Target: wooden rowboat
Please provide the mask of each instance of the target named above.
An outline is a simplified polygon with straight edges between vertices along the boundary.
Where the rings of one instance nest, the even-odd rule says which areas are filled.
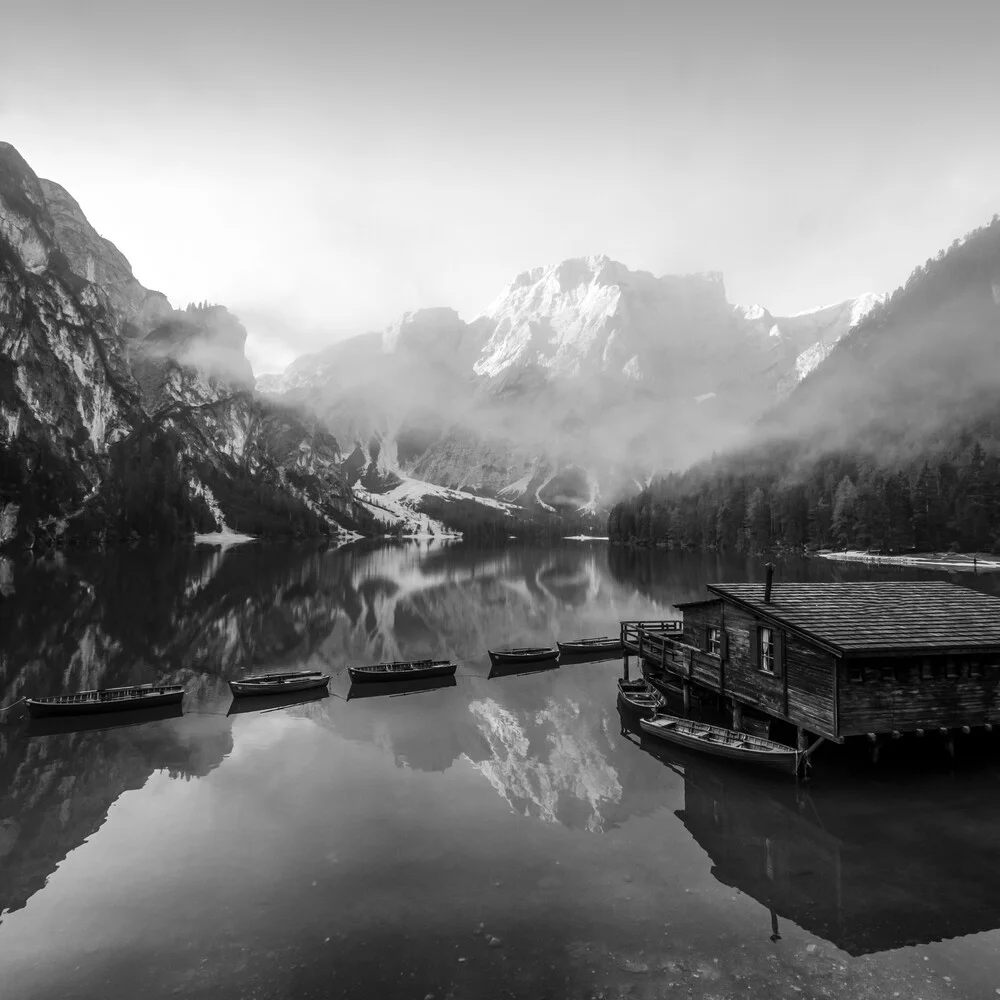
[[[228,681],[233,697],[260,696],[292,693],[327,687],[330,675],[317,671],[289,671],[247,676]]]
[[[575,655],[594,653],[606,653],[622,651],[622,642],[620,637],[605,637],[580,639],[564,642],[558,642],[557,646],[560,653]]]
[[[488,651],[491,661],[494,665],[501,664],[535,662],[558,658],[558,649],[554,647],[501,647]]]
[[[618,679],[619,699],[628,707],[647,717],[651,716],[666,707],[667,702],[664,696],[644,679],[632,680]]]
[[[733,761],[761,766],[796,773],[799,753],[793,748],[759,737],[695,721],[667,715],[657,715],[650,719],[639,720],[642,730],[647,734],[688,749]]]
[[[180,703],[185,689],[182,685],[147,685],[88,690],[73,694],[34,699],[26,698],[25,703],[31,716],[35,718],[75,715],[85,715],[161,707]]]
[[[436,677],[454,676],[458,665],[446,660],[427,660],[416,661],[399,661],[356,667],[349,667],[348,671],[352,682],[358,683],[365,682],[411,681]]]

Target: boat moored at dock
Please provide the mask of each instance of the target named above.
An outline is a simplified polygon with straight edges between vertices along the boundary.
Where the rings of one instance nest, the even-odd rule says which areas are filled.
[[[639,726],[647,734],[690,750],[694,750],[731,761],[784,771],[793,774],[797,774],[800,753],[794,748],[760,737],[684,718],[659,714],[650,719],[642,719]]]
[[[628,680],[618,679],[619,699],[625,706],[648,717],[666,708],[667,701],[663,694],[644,679]]]

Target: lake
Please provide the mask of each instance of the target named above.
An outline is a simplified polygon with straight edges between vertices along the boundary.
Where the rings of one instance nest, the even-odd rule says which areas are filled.
[[[0,726],[0,996],[7,999],[163,997],[596,998],[982,998],[1000,993],[1000,768],[994,744],[960,737],[954,762],[929,738],[916,764],[890,746],[880,764],[825,757],[808,786],[652,751],[629,731],[615,704],[620,658],[490,679],[487,647],[617,633],[619,619],[673,617],[672,604],[703,596],[706,581],[763,579],[761,560],[614,549],[601,542],[569,542],[549,548],[413,541],[328,548],[139,549],[65,555],[39,562],[0,560],[0,705],[38,694],[152,681],[184,683],[184,713],[99,728],[21,722]],[[404,696],[354,697],[345,665],[435,655],[459,662],[455,684]],[[322,667],[333,673],[329,696],[288,707],[232,705],[226,679],[246,670]],[[934,575],[793,558],[777,563],[776,579],[860,579]],[[1000,576],[956,577],[957,581],[998,592]]]

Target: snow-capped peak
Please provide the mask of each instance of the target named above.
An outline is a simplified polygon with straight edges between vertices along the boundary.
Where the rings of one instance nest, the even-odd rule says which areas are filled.
[[[518,274],[476,320],[492,327],[490,338],[474,367],[477,376],[494,377],[514,366],[536,365],[554,375],[573,375],[585,370],[624,372],[630,378],[641,377],[641,356],[651,344],[663,344],[665,337],[677,344],[701,340],[707,315],[713,320],[728,308],[721,273],[657,277],[647,271],[634,271],[604,255],[592,255],[539,267]]]

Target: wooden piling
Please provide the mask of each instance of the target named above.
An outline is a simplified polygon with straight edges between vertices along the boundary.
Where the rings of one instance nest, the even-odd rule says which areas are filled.
[[[741,703],[734,699],[732,701],[732,728],[736,731],[742,731],[743,727],[743,707]]]
[[[691,683],[687,680],[682,680],[683,706],[683,710],[686,717],[690,710],[691,692]]]

